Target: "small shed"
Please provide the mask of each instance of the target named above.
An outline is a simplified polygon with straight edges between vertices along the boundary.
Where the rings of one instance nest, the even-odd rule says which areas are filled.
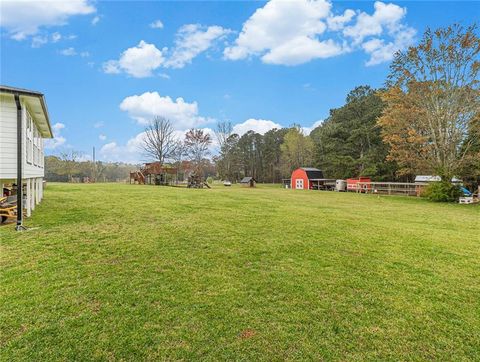
[[[244,177],[240,182],[241,185],[245,187],[255,187],[256,183],[256,180],[252,177]]]
[[[319,169],[310,167],[304,167],[296,169],[292,172],[291,179],[291,189],[313,189],[314,185],[318,184],[319,180],[324,180],[323,172]]]

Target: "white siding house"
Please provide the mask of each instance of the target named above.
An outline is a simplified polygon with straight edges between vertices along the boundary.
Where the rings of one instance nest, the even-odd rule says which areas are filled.
[[[5,86],[0,86],[0,186],[3,193],[3,184],[18,184],[20,179],[26,192],[24,196],[21,188],[17,188],[17,206],[25,208],[28,217],[43,197],[44,153],[43,139],[53,137],[46,105],[43,94],[35,91]],[[21,225],[22,213],[18,213],[17,226]]]

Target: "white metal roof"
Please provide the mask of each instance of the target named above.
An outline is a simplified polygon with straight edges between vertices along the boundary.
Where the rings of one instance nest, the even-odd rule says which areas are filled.
[[[441,177],[440,176],[424,175],[419,175],[415,177],[415,182],[437,182],[441,181]],[[451,179],[451,182],[461,182],[461,180],[455,177]]]
[[[43,138],[52,138],[53,134],[50,123],[48,111],[44,96],[43,94],[37,91],[30,90],[2,85],[0,85],[0,94],[18,94],[23,102],[28,106],[31,116],[34,120],[36,124],[39,131]]]

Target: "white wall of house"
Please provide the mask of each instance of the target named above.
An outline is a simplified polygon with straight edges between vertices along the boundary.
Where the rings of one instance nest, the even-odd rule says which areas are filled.
[[[0,97],[0,180],[15,180],[17,176],[17,113],[15,101],[13,95],[3,93]],[[44,151],[43,140],[39,133],[37,125],[29,110],[27,105],[22,101],[22,135],[23,139],[22,144],[23,148],[22,152],[23,160],[23,178],[43,178],[44,174]]]
[[[16,122],[17,118],[17,113],[13,95],[0,94],[0,179],[15,179],[17,170],[17,126]]]

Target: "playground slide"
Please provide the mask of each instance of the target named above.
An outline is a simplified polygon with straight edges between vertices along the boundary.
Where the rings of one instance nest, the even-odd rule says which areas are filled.
[[[460,190],[463,192],[464,196],[469,197],[473,196],[472,195],[472,194],[469,190],[462,186],[461,188],[460,186]]]

